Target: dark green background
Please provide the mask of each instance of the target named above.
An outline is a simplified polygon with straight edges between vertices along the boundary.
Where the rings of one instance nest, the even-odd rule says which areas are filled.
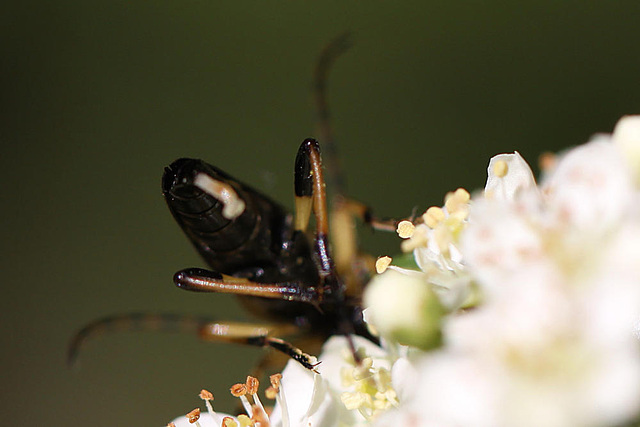
[[[483,186],[488,158],[499,152],[518,150],[534,164],[538,153],[584,142],[592,133],[610,131],[620,115],[640,112],[639,1],[484,1],[454,2],[306,1],[133,1],[36,1],[5,6],[0,18],[1,179],[2,363],[2,420],[13,425],[158,426],[198,405],[197,392],[204,386],[216,393],[218,409],[233,409],[226,388],[244,377],[259,356],[259,350],[201,343],[189,336],[141,334],[112,335],[89,343],[75,372],[64,366],[66,343],[75,330],[96,317],[126,311],[172,311],[241,319],[245,316],[230,297],[185,293],[172,286],[171,277],[175,270],[201,263],[165,209],[159,186],[162,168],[178,156],[202,157],[291,206],[293,160],[298,144],[315,129],[310,94],[310,71],[321,47],[339,33],[351,29],[356,45],[336,66],[331,78],[331,103],[352,194],[374,206],[382,215],[401,216],[440,202],[445,192],[461,185],[471,189]],[[375,254],[395,251],[395,238],[376,235],[365,240]]]

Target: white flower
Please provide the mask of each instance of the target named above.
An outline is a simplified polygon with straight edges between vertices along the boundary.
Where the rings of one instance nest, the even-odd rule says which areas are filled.
[[[612,137],[614,144],[618,147],[629,167],[634,178],[636,187],[640,187],[640,116],[625,116],[616,125]]]
[[[326,342],[319,357],[322,363],[316,367],[320,374],[315,374],[294,361],[289,362],[283,372],[283,388],[289,409],[289,416],[293,426],[306,426],[310,425],[314,427],[343,425],[348,426],[366,425],[375,413],[388,408],[395,403],[395,392],[390,382],[390,371],[393,359],[384,349],[361,337],[353,336],[353,342],[363,360],[361,365],[355,364],[345,337],[335,335]],[[271,420],[278,426],[280,409],[277,405]]]
[[[383,256],[384,262],[377,272],[382,273],[388,268],[420,280],[438,295],[441,305],[449,311],[453,311],[468,303],[471,295],[471,277],[466,273],[458,246],[460,236],[466,225],[469,206],[469,193],[465,190],[460,188],[453,192],[448,193],[445,198],[445,203],[443,207],[431,206],[416,222],[417,226],[408,221],[401,221],[398,227],[398,233],[401,237],[406,239],[401,246],[404,252],[413,252],[414,260],[420,271],[398,267],[394,265],[388,266],[391,259]],[[369,313],[372,319],[376,317],[375,308],[370,308]],[[369,301],[381,299],[369,297]],[[370,292],[375,286],[368,289],[365,294]]]
[[[487,172],[488,177],[485,187],[485,196],[489,198],[496,198],[506,200],[513,200],[517,197],[521,197],[523,193],[530,192],[537,192],[536,182],[532,172],[528,165],[517,151],[512,154],[502,154],[494,156],[490,161]]]
[[[608,426],[627,421],[640,412],[640,351],[632,330],[640,314],[640,218],[634,214],[633,202],[639,199],[630,170],[616,144],[603,136],[563,154],[538,190],[518,153],[493,159],[484,197],[473,198],[468,222],[459,246],[467,271],[477,282],[484,295],[483,304],[470,312],[450,316],[443,331],[445,346],[441,350],[425,356],[416,366],[418,385],[410,402],[403,402],[400,411],[403,419],[418,419],[415,425],[464,426]],[[380,418],[379,425],[385,425],[393,414]]]

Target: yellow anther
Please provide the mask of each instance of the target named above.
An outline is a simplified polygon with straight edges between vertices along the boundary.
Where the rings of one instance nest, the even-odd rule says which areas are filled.
[[[506,176],[508,172],[508,165],[505,161],[501,160],[499,160],[494,163],[494,165],[492,169],[493,175],[499,178],[502,178]]]
[[[272,385],[265,390],[265,396],[269,399],[271,400],[276,399],[278,392]]]
[[[341,370],[341,376],[340,374],[342,386],[346,388],[351,386],[355,384],[354,371],[354,369],[349,367],[342,367]]]
[[[466,189],[462,188],[457,188],[454,193],[454,197],[461,203],[465,203],[469,202],[470,198],[470,194]]]
[[[445,214],[441,207],[433,206],[428,208],[426,212],[422,215],[423,220],[428,227],[434,229],[437,225],[437,224],[445,218]]]
[[[366,403],[366,398],[364,393],[354,392],[345,392],[341,394],[341,400],[345,406],[348,410],[352,410],[357,409],[362,406]]]
[[[465,209],[470,199],[470,194],[464,188],[459,188],[453,192],[449,192],[445,197],[445,207],[448,213],[450,214],[455,212],[464,206]]]
[[[468,205],[464,205],[464,207],[462,207],[457,210],[449,215],[449,219],[454,220],[457,222],[462,222],[468,218],[469,212]]]
[[[233,418],[229,417],[224,417],[222,423],[222,427],[238,427],[238,424]]]
[[[372,358],[368,357],[362,360],[361,364],[353,369],[353,377],[355,381],[360,381],[373,375],[371,371],[372,365],[373,367],[373,363]]]
[[[416,227],[414,232],[410,239],[405,240],[401,242],[401,247],[402,251],[406,253],[410,252],[419,247],[426,247],[428,243],[428,231],[427,227]]]
[[[396,232],[399,236],[400,237],[404,239],[410,238],[412,236],[415,229],[415,225],[411,222],[407,220],[403,220],[398,223]]]
[[[237,419],[240,424],[241,427],[247,427],[252,426],[255,424],[254,423],[247,415],[243,414],[239,415],[238,415]]]
[[[378,274],[382,274],[383,272],[387,270],[388,266],[392,263],[392,258],[388,256],[382,256],[377,259],[375,265],[376,271]]]
[[[452,235],[449,230],[445,227],[439,227],[434,230],[434,237],[437,245],[439,249],[442,254],[449,254],[449,246],[452,242]]]

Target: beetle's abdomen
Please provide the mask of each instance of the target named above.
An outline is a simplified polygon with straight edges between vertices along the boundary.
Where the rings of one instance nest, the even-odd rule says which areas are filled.
[[[177,160],[165,169],[162,184],[164,197],[174,217],[209,266],[214,270],[226,274],[250,278],[262,282],[292,280],[315,282],[316,270],[309,254],[308,244],[304,236],[293,237],[290,215],[280,205],[248,186],[237,181],[222,171],[200,160],[183,158]],[[296,242],[296,247],[291,248],[291,242]]]

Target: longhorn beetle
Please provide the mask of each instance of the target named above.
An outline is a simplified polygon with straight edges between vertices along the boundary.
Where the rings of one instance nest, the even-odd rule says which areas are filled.
[[[279,337],[283,335],[314,337],[322,341],[334,334],[346,335],[356,362],[358,358],[349,334],[357,334],[375,341],[368,331],[362,317],[361,297],[372,262],[370,258],[360,256],[355,248],[354,217],[359,217],[375,229],[395,230],[395,220],[376,220],[364,205],[345,198],[339,165],[336,158],[325,95],[326,76],[333,60],[348,47],[348,35],[343,35],[332,42],[323,50],[315,70],[314,89],[321,130],[328,150],[330,184],[333,188],[331,214],[334,225],[334,247],[330,247],[328,205],[319,143],[313,139],[305,139],[300,146],[295,161],[295,216],[288,213],[282,206],[256,190],[201,160],[180,158],[166,168],[162,180],[163,195],[174,218],[211,269],[191,268],[179,271],[173,277],[178,288],[199,292],[234,293],[254,313],[272,322],[268,324],[251,324],[214,321],[210,319],[173,315],[126,314],[100,319],[88,325],[76,334],[70,346],[69,361],[74,361],[81,344],[89,337],[107,329],[151,328],[172,325],[186,326],[197,330],[202,339],[239,343],[272,348],[285,354],[313,371],[316,359]],[[310,216],[315,217],[315,229],[311,239],[307,232]]]

